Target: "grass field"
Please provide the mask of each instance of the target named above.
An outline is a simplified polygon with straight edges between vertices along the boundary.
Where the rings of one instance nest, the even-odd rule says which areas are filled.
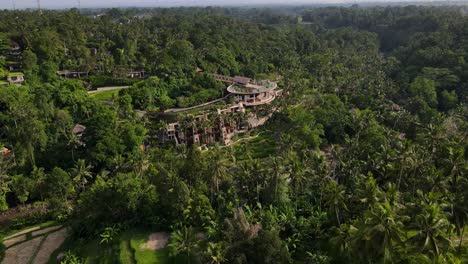
[[[234,148],[234,155],[237,160],[244,160],[248,158],[247,152],[254,158],[265,158],[276,153],[276,143],[272,135],[265,133],[263,133],[250,139],[240,140],[239,143],[235,143],[232,147]]]
[[[143,249],[139,246],[147,241],[151,231],[139,230],[134,229],[123,232],[120,236],[116,238],[114,242],[109,244],[103,244],[99,243],[99,239],[74,241],[68,240],[61,249],[58,250],[50,259],[49,264],[57,263],[56,258],[59,252],[66,252],[70,250],[82,260],[86,264],[102,263],[107,264],[115,263],[134,264],[147,264],[151,263],[158,264],[164,264],[171,263],[168,248],[155,251],[148,249]]]
[[[112,100],[118,98],[118,94],[120,90],[108,90],[110,91],[105,91],[99,92],[92,94],[90,94],[90,97],[94,98],[95,100],[102,101],[107,101]]]

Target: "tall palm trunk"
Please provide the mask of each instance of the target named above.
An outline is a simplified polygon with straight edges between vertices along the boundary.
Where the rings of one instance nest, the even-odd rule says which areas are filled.
[[[339,227],[341,225],[339,215],[338,209],[339,208],[335,207],[335,212],[337,220]]]
[[[464,234],[465,230],[465,226],[464,224],[462,230],[460,234],[460,239],[458,247],[458,251],[461,252],[463,241]]]

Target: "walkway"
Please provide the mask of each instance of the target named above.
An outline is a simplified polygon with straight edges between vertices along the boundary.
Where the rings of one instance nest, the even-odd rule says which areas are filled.
[[[174,108],[165,110],[164,113],[178,113],[188,111],[206,106],[226,99],[231,95],[229,94],[224,97],[208,102],[198,105],[190,107],[184,108]]]
[[[117,90],[130,88],[132,86],[111,86],[107,87],[102,87],[95,89],[97,90],[92,90],[88,91],[88,94],[92,94],[105,91]]]
[[[63,243],[67,236],[67,228],[63,228],[61,225],[43,228],[37,227],[31,228],[7,237],[5,239],[3,243],[7,248],[3,259],[2,264],[44,264],[48,263],[51,256]]]

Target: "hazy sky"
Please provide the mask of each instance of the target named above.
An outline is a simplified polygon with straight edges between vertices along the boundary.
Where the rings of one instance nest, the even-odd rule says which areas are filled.
[[[364,0],[236,0],[232,1],[228,0],[132,0],[81,0],[81,7],[117,7],[140,6],[190,6],[222,5],[235,5],[258,4],[296,4],[319,3],[350,3],[361,2]],[[37,8],[37,0],[0,0],[0,9],[11,9],[15,6],[17,8]],[[65,8],[78,7],[79,0],[40,0],[42,8]],[[409,0],[400,0],[397,2],[404,2]],[[385,2],[385,0],[376,0],[380,2]],[[370,3],[370,0],[365,1]]]

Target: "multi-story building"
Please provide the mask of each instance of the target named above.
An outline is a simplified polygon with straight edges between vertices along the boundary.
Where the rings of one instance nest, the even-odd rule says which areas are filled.
[[[10,44],[10,48],[8,54],[6,54],[7,60],[6,67],[9,72],[6,76],[6,80],[0,80],[0,85],[4,86],[5,85],[17,85],[19,86],[23,84],[25,80],[24,75],[21,71],[22,71],[22,53],[21,48],[19,44],[11,40]]]
[[[227,89],[229,94],[226,98],[227,101],[234,99],[235,103],[225,107],[220,107],[215,110],[193,113],[197,106],[190,108],[191,113],[187,114],[182,111],[177,117],[177,122],[169,122],[160,135],[160,141],[163,143],[172,142],[177,145],[182,144],[190,145],[194,144],[207,145],[217,142],[224,144],[228,144],[232,142],[233,137],[237,134],[245,132],[252,128],[263,125],[272,114],[263,117],[259,117],[254,113],[246,113],[248,108],[265,105],[271,103],[282,91],[277,89],[277,83],[268,80],[256,81],[249,78],[239,76],[231,77],[213,74],[212,76],[218,80],[230,83]],[[204,108],[208,104],[203,104]]]
[[[56,72],[57,75],[63,78],[70,79],[77,79],[86,78],[89,76],[89,72],[79,71],[62,70]]]

